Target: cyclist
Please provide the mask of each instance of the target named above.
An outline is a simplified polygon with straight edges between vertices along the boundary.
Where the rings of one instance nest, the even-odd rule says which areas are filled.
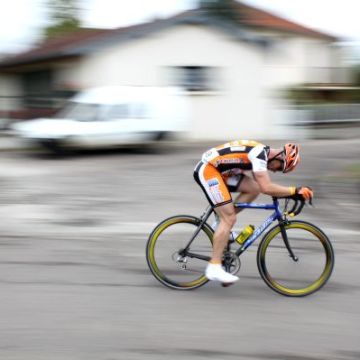
[[[229,285],[239,280],[238,277],[226,272],[221,266],[223,253],[228,241],[231,230],[236,221],[236,213],[240,211],[234,207],[230,192],[239,192],[236,202],[252,202],[261,193],[278,197],[291,197],[306,200],[311,200],[314,192],[308,187],[287,187],[272,183],[267,170],[274,172],[281,171],[286,174],[294,169],[300,163],[299,145],[288,143],[281,149],[275,149],[255,141],[237,140],[212,148],[203,154],[201,160],[197,165],[194,171],[194,178],[204,192],[208,200],[213,207],[219,219],[219,223],[215,230],[213,241],[213,248],[212,257],[205,270],[205,274],[208,279],[218,281],[225,285]],[[248,176],[244,171],[251,170],[253,177]]]

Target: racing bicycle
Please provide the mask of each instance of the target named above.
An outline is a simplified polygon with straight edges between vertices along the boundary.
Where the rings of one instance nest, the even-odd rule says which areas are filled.
[[[236,208],[258,209],[273,211],[262,224],[258,226],[246,241],[240,245],[235,241],[229,241],[223,256],[222,265],[227,272],[237,274],[241,267],[240,256],[270,227],[262,238],[257,248],[257,266],[261,277],[271,289],[285,296],[296,297],[306,296],[315,292],[325,285],[332,273],[334,265],[334,253],[332,245],[326,234],[318,227],[306,221],[294,220],[288,220],[301,212],[305,202],[296,200],[293,204],[289,198],[285,199],[285,207],[281,206],[278,198],[272,197],[272,203],[263,204],[257,203],[233,203]],[[209,281],[204,274],[205,268],[211,257],[213,236],[214,231],[207,222],[214,210],[210,205],[200,217],[185,215],[172,216],[159,223],[150,234],[146,248],[146,257],[149,268],[154,277],[164,285],[173,289],[188,290],[199,288]],[[275,226],[271,227],[274,222],[278,222]]]

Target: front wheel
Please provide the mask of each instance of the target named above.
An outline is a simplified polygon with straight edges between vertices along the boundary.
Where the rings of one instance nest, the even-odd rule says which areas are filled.
[[[148,240],[146,250],[146,258],[150,270],[157,280],[166,286],[175,289],[188,290],[197,288],[209,282],[204,273],[207,262],[211,259],[213,230],[206,223],[199,229],[201,220],[195,217],[184,215],[169,218],[160,223],[151,233]],[[195,233],[196,236],[188,249],[187,246]]]
[[[334,252],[330,241],[326,235],[318,228],[310,223],[303,221],[290,221],[285,225],[285,229],[290,247],[294,255],[294,259],[289,252],[282,237],[280,225],[274,227],[263,238],[259,246],[257,254],[257,262],[260,275],[268,286],[275,291],[283,295],[294,297],[299,297],[309,295],[320,289],[327,281],[330,277],[334,266]]]

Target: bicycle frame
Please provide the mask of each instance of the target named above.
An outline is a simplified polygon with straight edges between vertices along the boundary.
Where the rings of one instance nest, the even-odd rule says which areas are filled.
[[[291,257],[297,262],[297,258],[290,247],[285,229],[284,220],[282,212],[281,213],[279,202],[277,198],[273,198],[273,204],[245,203],[234,203],[235,208],[244,209],[254,209],[273,210],[273,213],[259,226],[255,229],[253,233],[235,253],[239,257],[248,247],[252,245],[261,234],[276,220],[278,220],[280,224],[282,237]],[[204,260],[209,260],[207,257],[199,256],[188,251],[189,248],[194,239],[195,239],[201,228],[206,222],[214,210],[211,206],[204,213],[201,217],[201,220],[197,229],[194,233],[192,237],[186,247],[180,251],[180,254],[186,255],[192,257],[196,257],[200,258]]]
[[[273,204],[269,204],[247,203],[234,203],[234,207],[242,209],[254,209],[275,210],[261,225],[256,228],[252,234],[242,245],[236,252],[236,255],[239,256],[265,231],[275,220],[282,221],[283,219],[278,200],[274,198],[273,200]]]
[[[260,237],[259,245],[256,254],[257,264],[260,275],[267,285],[273,290],[283,295],[294,297],[306,296],[320,289],[328,280],[332,272],[334,264],[334,252],[330,241],[321,229],[306,221],[297,220],[293,221],[288,220],[288,216],[293,217],[300,213],[305,203],[295,197],[284,199],[284,206],[280,199],[273,197],[271,203],[235,203],[234,208],[239,209],[251,209],[270,210],[270,214],[253,232],[243,243],[237,242],[228,236],[223,239],[226,245],[221,257],[221,266],[227,272],[235,275],[241,268],[240,255],[246,250]],[[151,272],[164,285],[174,289],[184,289],[189,290],[197,288],[205,284],[210,279],[204,274],[205,262],[211,261],[214,230],[209,226],[209,219],[215,210],[212,206],[208,206],[200,217],[188,215],[179,215],[170,217],[164,220],[155,227],[149,237],[146,248],[146,259]],[[305,258],[301,267],[294,264],[292,270],[289,269],[290,263],[297,263],[300,256]],[[310,262],[314,259],[313,255],[322,259],[318,262],[314,261],[314,268]],[[182,277],[180,272],[186,272]],[[293,205],[290,200],[294,201]]]

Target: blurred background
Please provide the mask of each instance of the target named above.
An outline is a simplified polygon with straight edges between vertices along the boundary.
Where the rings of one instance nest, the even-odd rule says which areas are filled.
[[[19,0],[7,4],[6,12],[2,11],[0,78],[0,116],[3,129],[17,120],[52,116],[74,95],[89,88],[109,86],[176,87],[180,95],[186,100],[187,111],[181,130],[186,130],[186,139],[267,138],[297,139],[358,136],[360,60],[359,31],[353,12],[355,1],[345,1],[341,6],[343,17],[339,19],[337,5],[333,4],[326,7],[310,1],[289,6],[283,1],[161,1],[149,3],[139,2],[60,0],[55,1]],[[129,110],[119,117],[140,117]],[[299,19],[304,19],[312,25],[301,23]],[[20,7],[25,15],[18,16]],[[292,20],[295,14],[299,20]]]
[[[0,3],[0,213],[2,218],[0,242],[0,359],[183,359],[270,359],[303,360],[360,359],[360,314],[357,301],[360,294],[359,270],[360,130],[360,27],[358,19],[358,1],[216,0],[131,0],[13,0]],[[180,213],[199,216],[208,203],[192,177],[193,168],[208,148],[236,139],[254,139],[274,147],[293,140],[301,145],[302,161],[297,171],[288,175],[274,174],[274,181],[286,185],[309,185],[315,190],[315,208],[306,208],[300,217],[318,225],[328,234],[335,248],[336,266],[330,282],[316,294],[304,299],[287,299],[269,291],[258,275],[255,258],[257,246],[243,255],[239,284],[227,289],[211,284],[193,292],[176,292],[165,289],[150,275],[144,256],[147,237],[156,224],[165,218]],[[238,220],[237,229],[249,223],[260,224],[266,214],[262,212],[243,212]]]

